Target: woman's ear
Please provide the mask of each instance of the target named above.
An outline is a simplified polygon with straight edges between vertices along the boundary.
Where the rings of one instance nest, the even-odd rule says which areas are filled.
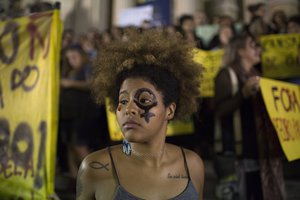
[[[176,109],[176,102],[175,104],[174,102],[170,104],[167,108],[167,113],[166,114],[168,115],[166,116],[168,121],[169,121],[174,118],[175,113]]]

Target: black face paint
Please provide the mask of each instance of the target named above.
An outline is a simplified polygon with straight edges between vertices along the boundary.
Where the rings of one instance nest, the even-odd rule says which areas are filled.
[[[140,88],[142,89],[138,89],[134,97],[134,101],[138,107],[146,111],[139,116],[142,118],[144,117],[147,123],[149,123],[150,116],[151,117],[155,116],[156,115],[148,111],[150,110],[150,109],[157,105],[157,101],[156,97],[153,92],[149,89],[145,88]]]

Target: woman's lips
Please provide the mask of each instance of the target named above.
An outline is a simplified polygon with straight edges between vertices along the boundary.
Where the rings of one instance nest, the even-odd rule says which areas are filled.
[[[123,126],[124,129],[132,129],[136,128],[140,126],[141,125],[134,121],[128,121],[124,123]]]

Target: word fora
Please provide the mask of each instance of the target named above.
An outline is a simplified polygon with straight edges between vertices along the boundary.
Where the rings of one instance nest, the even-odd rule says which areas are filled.
[[[283,108],[285,112],[296,112],[300,113],[300,100],[298,99],[297,98],[296,93],[295,91],[288,88],[279,88],[276,86],[274,86],[271,88],[274,101],[274,106],[277,112],[278,110],[278,103]]]
[[[4,27],[1,34],[0,32],[0,61],[5,64],[11,64],[16,58],[19,50],[20,42],[19,37],[19,33],[20,25],[15,21],[7,21],[7,22],[4,26]],[[29,36],[28,41],[29,39],[29,56],[30,60],[34,59],[35,48],[37,47],[36,42],[45,50],[43,57],[44,57],[45,59],[48,54],[50,45],[50,28],[51,22],[50,22],[48,30],[48,35],[47,33],[44,37],[39,30],[40,24],[35,23],[37,22],[37,21],[46,17],[48,18],[52,16],[52,13],[37,13],[39,14],[32,15],[28,17],[29,21],[25,28]],[[2,44],[12,44],[12,53],[6,53],[5,50],[6,46]],[[11,41],[12,42],[8,42],[4,43],[4,39],[9,38],[10,35]],[[46,39],[49,39],[48,40],[47,44],[45,44]]]
[[[0,117],[0,177],[3,177],[4,179],[8,179],[12,177],[21,177],[25,179],[28,178],[29,171],[31,171],[31,178],[34,178],[34,188],[39,189],[43,186],[43,176],[39,173],[43,171],[42,166],[43,166],[46,138],[47,137],[46,132],[47,129],[45,121],[41,121],[39,125],[40,141],[38,152],[38,158],[37,163],[33,163],[34,146],[33,133],[31,128],[28,123],[24,122],[19,123],[16,128],[14,132],[11,134],[8,120]],[[11,138],[12,136],[12,142],[10,143]]]

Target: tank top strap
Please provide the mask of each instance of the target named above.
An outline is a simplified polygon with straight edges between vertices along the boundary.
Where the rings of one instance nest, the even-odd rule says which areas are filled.
[[[180,147],[181,149],[184,161],[184,167],[185,167],[188,178],[190,181],[190,176],[189,169],[187,164],[186,157],[184,150],[182,147]]]
[[[112,155],[110,146],[108,146],[108,150],[111,162],[112,166],[113,173],[117,180],[118,185],[120,185],[120,183],[117,171],[115,167],[114,161]]]

